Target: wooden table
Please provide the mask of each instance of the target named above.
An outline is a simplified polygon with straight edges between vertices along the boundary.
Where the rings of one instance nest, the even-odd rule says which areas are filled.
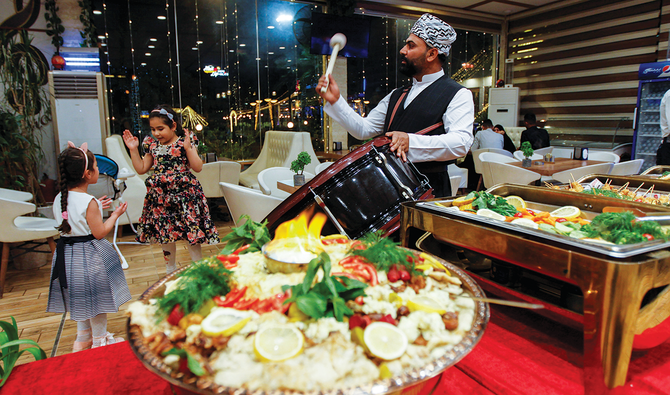
[[[555,158],[555,162],[533,161],[531,167],[523,167],[521,162],[505,163],[507,164],[515,166],[536,172],[544,176],[551,176],[555,173],[575,168],[583,167],[583,166],[607,163],[603,161],[587,160],[576,160],[568,158]]]
[[[292,194],[298,190],[302,186],[294,186],[293,180],[291,179],[289,180],[285,180],[277,181],[277,188],[281,190],[289,193]],[[305,181],[306,183],[312,179],[306,179]]]
[[[335,161],[345,156],[349,153],[349,150],[339,150],[337,151],[329,151],[327,152],[323,151],[319,151],[315,152],[316,155],[319,160],[331,160]]]

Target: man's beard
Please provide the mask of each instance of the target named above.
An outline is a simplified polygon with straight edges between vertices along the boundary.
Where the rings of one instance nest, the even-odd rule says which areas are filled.
[[[401,62],[399,66],[399,71],[403,74],[409,77],[411,77],[415,76],[418,72],[418,70],[415,64],[407,59],[405,56],[401,55],[400,60]],[[401,63],[404,59],[405,63]]]

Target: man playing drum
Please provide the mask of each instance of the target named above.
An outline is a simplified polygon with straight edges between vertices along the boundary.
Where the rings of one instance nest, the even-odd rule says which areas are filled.
[[[472,93],[446,76],[443,69],[452,44],[456,38],[456,33],[450,25],[430,14],[424,14],[413,26],[404,46],[400,51],[400,71],[414,79],[411,86],[393,90],[364,118],[357,114],[341,96],[338,86],[331,75],[325,75],[320,78],[316,91],[326,102],[324,106],[326,113],[358,139],[365,140],[383,133],[391,139],[390,149],[404,160],[410,160],[420,172],[427,176],[436,197],[452,196],[447,167],[448,162],[466,155],[473,141],[474,106]],[[329,84],[325,93],[320,91],[329,77]]]

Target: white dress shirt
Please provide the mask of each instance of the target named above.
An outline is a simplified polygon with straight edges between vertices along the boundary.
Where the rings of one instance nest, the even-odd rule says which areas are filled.
[[[670,136],[670,128],[668,124],[668,119],[670,119],[670,105],[667,104],[670,99],[670,89],[664,95],[661,101],[659,110],[660,112],[660,125],[663,138]]]
[[[442,120],[444,124],[445,134],[437,135],[419,135],[409,132],[409,150],[407,154],[408,161],[416,162],[444,161],[453,160],[465,156],[473,142],[474,104],[472,94],[468,89],[462,88],[455,95],[443,115]],[[341,96],[333,106],[327,102],[324,106],[324,111],[347,130],[351,135],[360,140],[365,140],[377,136],[382,132],[390,98],[392,91],[364,118],[355,112]],[[405,109],[413,99],[432,83],[444,75],[442,70],[438,72],[423,76],[422,81],[413,80],[412,86],[405,101]]]

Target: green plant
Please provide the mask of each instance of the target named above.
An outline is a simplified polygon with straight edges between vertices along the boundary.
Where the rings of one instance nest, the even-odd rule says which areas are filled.
[[[522,143],[520,148],[525,158],[529,158],[533,155],[534,151],[530,143],[531,142],[526,141]]]
[[[210,148],[205,144],[201,142],[200,142],[197,147],[198,154],[205,154],[210,152]]]
[[[92,4],[90,0],[80,0],[78,3],[81,8],[80,20],[84,27],[84,31],[79,33],[84,40],[82,46],[88,47],[92,47],[96,46],[98,42],[97,35],[96,27],[93,21],[93,17]]]
[[[18,332],[18,328],[14,317],[11,317],[12,323],[0,320],[0,326],[3,330],[0,334],[0,364],[4,365],[0,367],[0,388],[4,385],[6,381],[13,369],[19,357],[26,351],[32,354],[36,360],[41,360],[47,358],[45,353],[39,345],[35,341],[28,339],[19,339]],[[19,347],[23,344],[32,346],[19,351]]]
[[[50,104],[46,90],[42,88],[47,82],[48,62],[42,53],[32,45],[32,38],[26,30],[0,30],[0,89],[4,100],[0,101],[0,108],[2,133],[0,137],[0,166],[5,174],[0,180],[11,183],[2,186],[26,190],[34,194],[37,203],[42,203],[43,199],[39,185],[37,166],[43,156],[41,145],[42,128],[50,122]]]
[[[44,5],[46,11],[44,15],[46,22],[46,34],[52,38],[52,43],[56,49],[56,54],[60,53],[59,52],[59,48],[63,45],[63,39],[61,35],[64,31],[64,27],[61,20],[58,16],[57,13],[59,9],[56,4],[56,0],[46,0]]]
[[[290,168],[290,170],[298,174],[303,174],[305,166],[311,163],[311,158],[307,152],[304,151],[300,153],[299,154],[296,160],[292,161]]]

